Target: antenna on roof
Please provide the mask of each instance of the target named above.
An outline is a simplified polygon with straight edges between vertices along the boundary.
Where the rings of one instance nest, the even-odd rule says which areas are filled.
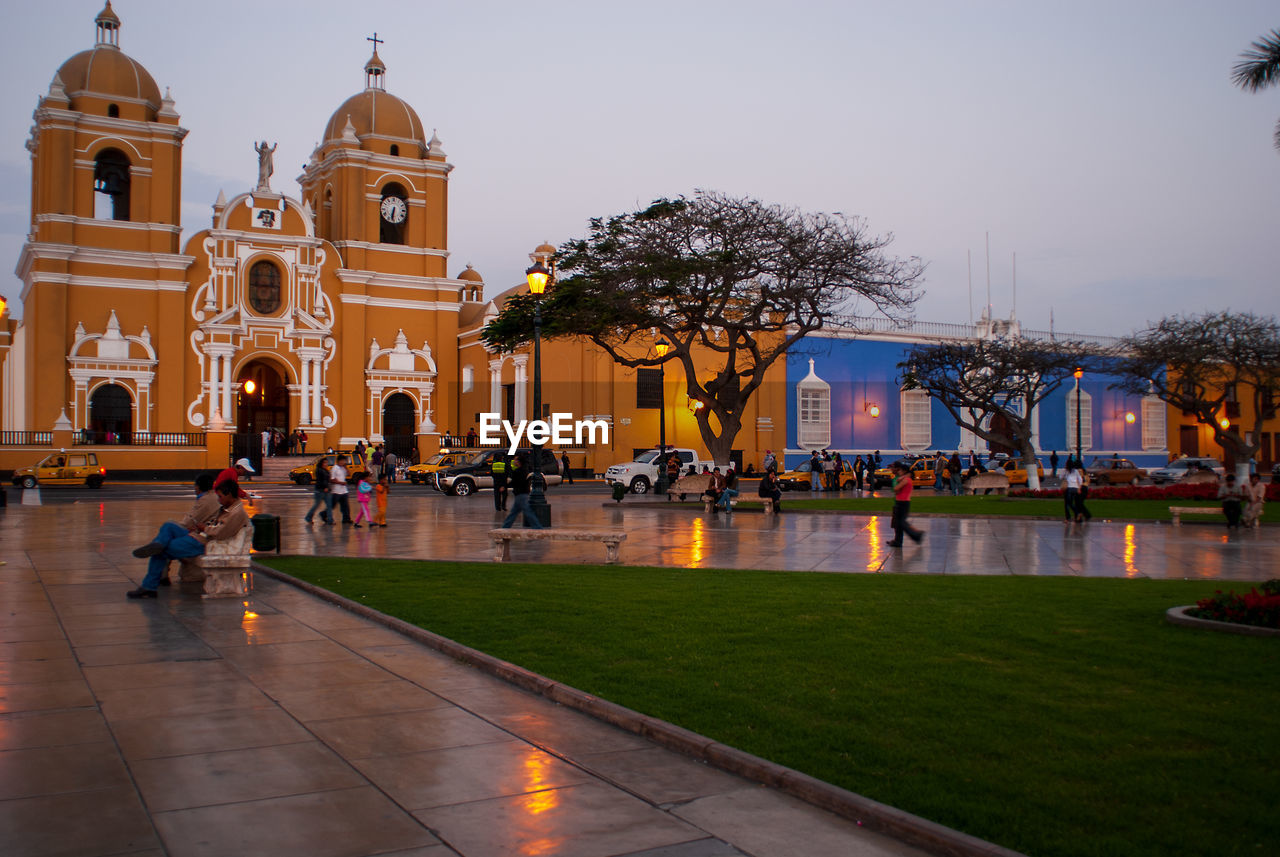
[[[986,303],[987,307],[986,311],[988,316],[991,316],[993,310],[991,298],[990,261],[989,235],[989,231],[985,233],[986,239],[986,272],[987,288]]]
[[[973,315],[972,273],[971,256],[971,250],[967,250],[968,289],[969,307],[969,324],[972,325],[974,320]]]
[[[1012,314],[1015,319],[1016,317],[1016,251],[1012,255],[1012,274],[1013,278],[1012,291]]]

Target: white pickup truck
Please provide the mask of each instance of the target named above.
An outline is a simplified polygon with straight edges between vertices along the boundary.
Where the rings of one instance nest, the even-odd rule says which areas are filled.
[[[659,464],[659,451],[655,448],[638,454],[633,461],[611,466],[606,470],[605,479],[607,483],[624,485],[635,494],[646,494],[657,481]],[[691,449],[667,447],[666,455],[662,457],[665,467],[665,461],[673,453],[678,454],[681,462],[680,475],[684,475],[692,465],[700,472],[704,465],[711,466],[712,462],[700,459],[697,452]]]

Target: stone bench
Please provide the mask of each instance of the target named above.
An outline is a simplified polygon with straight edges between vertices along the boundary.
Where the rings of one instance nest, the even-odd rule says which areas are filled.
[[[1180,526],[1181,522],[1181,515],[1188,514],[1223,515],[1222,509],[1218,507],[1190,506],[1170,506],[1169,509],[1171,514],[1173,526]]]
[[[760,497],[759,499],[762,504],[764,513],[767,516],[775,515],[781,502],[771,497]]]
[[[711,485],[711,476],[707,474],[692,474],[677,479],[668,489],[668,501],[676,496],[682,501],[691,495],[701,497]]]
[[[999,495],[1007,495],[1010,483],[1008,477],[1002,473],[989,472],[974,474],[963,483],[964,492],[973,496],[980,492],[985,494],[994,492]]]
[[[550,528],[532,529],[496,528],[489,531],[489,537],[493,540],[495,549],[495,561],[502,562],[510,560],[510,542],[517,540],[524,541],[547,540],[588,541],[600,541],[606,546],[606,564],[617,564],[620,560],[620,543],[628,538],[625,532],[598,530],[555,529]]]
[[[181,584],[202,583],[202,597],[208,598],[229,597],[242,597],[247,595],[247,573],[249,569],[253,534],[253,527],[250,523],[230,539],[209,541],[204,555],[181,560],[179,578]]]

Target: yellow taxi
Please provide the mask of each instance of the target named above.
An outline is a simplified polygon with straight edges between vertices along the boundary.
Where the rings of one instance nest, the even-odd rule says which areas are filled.
[[[914,487],[931,487],[935,484],[934,458],[919,458],[909,462],[909,471]],[[892,487],[894,476],[892,468],[887,466],[876,470],[871,476],[870,484],[873,489]]]
[[[430,457],[424,462],[410,466],[407,470],[408,479],[414,484],[426,484],[430,482],[433,474],[437,471],[462,463],[469,458],[472,453],[442,451]]]
[[[100,488],[106,479],[106,468],[100,465],[96,453],[74,452],[70,453],[63,451],[51,454],[35,465],[16,469],[12,478],[13,483],[24,488],[35,488],[38,484],[49,485],[73,485],[84,484],[91,488]]]
[[[329,467],[333,465],[337,456],[342,455],[347,457],[348,481],[352,486],[363,476],[369,474],[367,468],[352,465],[353,459],[353,453],[349,451],[335,453],[328,453],[317,456],[308,464],[293,468],[288,477],[298,485],[308,485],[313,481],[315,468],[321,459],[328,459]]]
[[[1010,459],[1003,464],[999,469],[1008,477],[1010,485],[1019,485],[1026,484],[1028,480],[1028,470],[1023,466],[1022,461]],[[1038,477],[1043,483],[1044,475],[1044,467],[1037,462],[1037,467]],[[993,467],[991,470],[998,469]]]

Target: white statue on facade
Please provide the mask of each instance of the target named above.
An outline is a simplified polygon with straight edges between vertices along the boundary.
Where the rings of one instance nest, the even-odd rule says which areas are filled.
[[[268,147],[265,140],[254,147],[259,159],[259,172],[257,190],[264,191],[270,191],[269,180],[274,171],[273,162],[273,154],[279,143]]]

